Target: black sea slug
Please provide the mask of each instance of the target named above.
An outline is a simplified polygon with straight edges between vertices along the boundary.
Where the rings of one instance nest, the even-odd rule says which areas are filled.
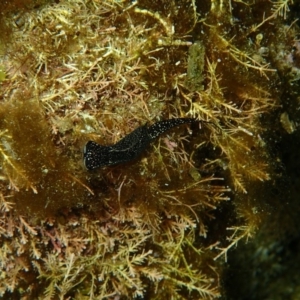
[[[192,118],[177,118],[160,121],[149,126],[147,124],[139,127],[115,144],[110,146],[106,146],[100,145],[93,141],[88,141],[84,148],[84,165],[89,171],[100,167],[116,165],[122,163],[128,162],[138,157],[143,150],[156,138],[161,134],[174,127],[179,125],[188,123],[199,122],[199,120]]]

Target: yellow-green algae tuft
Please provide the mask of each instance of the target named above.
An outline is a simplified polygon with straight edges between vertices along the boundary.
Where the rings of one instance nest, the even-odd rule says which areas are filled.
[[[17,100],[12,103],[8,102],[1,105],[0,117],[1,137],[1,163],[3,175],[9,182],[7,186],[8,190],[16,190],[14,197],[14,208],[20,213],[28,212],[32,214],[41,214],[45,215],[54,213],[63,207],[72,207],[78,205],[78,203],[83,203],[83,199],[88,198],[88,192],[79,179],[77,185],[74,176],[76,172],[76,161],[56,147],[51,137],[49,128],[39,102],[31,100],[23,101]],[[58,200],[63,198],[63,202]]]

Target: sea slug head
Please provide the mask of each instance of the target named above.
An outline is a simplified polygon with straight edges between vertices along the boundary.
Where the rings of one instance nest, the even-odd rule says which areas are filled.
[[[102,146],[92,141],[88,141],[84,148],[83,152],[84,162],[84,166],[89,170],[94,170],[94,169],[109,165],[109,146]]]

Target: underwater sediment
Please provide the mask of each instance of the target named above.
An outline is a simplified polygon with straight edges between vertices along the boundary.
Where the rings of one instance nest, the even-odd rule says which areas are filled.
[[[0,295],[9,299],[214,299],[223,295],[222,278],[228,251],[253,237],[271,212],[266,191],[278,176],[278,163],[269,140],[274,133],[272,117],[282,105],[283,75],[289,83],[298,80],[298,24],[288,15],[292,0],[272,2],[260,0],[255,3],[246,1],[164,1],[64,0],[60,1],[13,1],[1,4],[0,75],[0,135],[1,189],[0,193],[1,223],[0,264],[1,270]],[[84,145],[91,140],[103,145],[112,145],[140,126],[172,118],[198,118],[200,123],[174,128],[157,139],[135,161],[90,171],[84,169],[82,153]],[[296,130],[297,125],[285,110],[277,121],[289,135]]]

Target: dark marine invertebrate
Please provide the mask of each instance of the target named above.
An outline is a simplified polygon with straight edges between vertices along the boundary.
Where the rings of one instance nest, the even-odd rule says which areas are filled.
[[[114,165],[130,161],[136,158],[153,140],[166,131],[176,126],[183,124],[197,122],[197,119],[191,118],[179,118],[175,119],[172,119],[160,121],[150,126],[146,124],[137,128],[114,145],[108,146],[99,145],[96,142],[90,141],[84,146],[84,165],[88,170],[92,170],[101,167]]]

